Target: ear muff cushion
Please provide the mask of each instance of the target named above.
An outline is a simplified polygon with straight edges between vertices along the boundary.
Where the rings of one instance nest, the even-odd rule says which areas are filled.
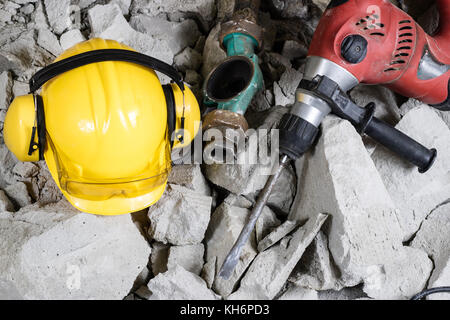
[[[173,147],[174,140],[172,138],[173,132],[175,131],[176,121],[176,117],[175,98],[173,90],[171,85],[163,85],[163,90],[165,95],[166,101],[167,110],[167,114],[168,130],[171,148]]]
[[[44,160],[44,153],[46,145],[46,125],[45,120],[44,105],[42,97],[40,95],[36,95],[36,99],[37,121],[38,141],[39,151],[39,158],[40,160]]]
[[[32,162],[39,161],[39,157],[38,152],[34,152],[31,156],[28,155],[33,127],[35,124],[36,116],[34,96],[30,94],[28,95],[16,97],[9,107],[5,118],[3,132],[5,143],[8,148],[17,158],[19,160],[23,162]],[[37,137],[34,142],[38,143]]]

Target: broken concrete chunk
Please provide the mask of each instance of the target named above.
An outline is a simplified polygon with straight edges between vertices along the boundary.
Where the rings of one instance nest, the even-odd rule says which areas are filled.
[[[150,16],[157,16],[160,14],[180,14],[183,16],[189,16],[193,14],[210,22],[215,17],[216,11],[215,0],[188,0],[184,1],[174,0],[158,0],[154,1],[142,0],[134,0],[132,6],[131,14],[144,13]]]
[[[335,291],[337,290],[331,290],[319,291],[319,300],[354,300],[365,299],[368,297],[367,296],[362,289],[362,286],[354,286],[356,287],[351,287],[345,288],[341,290]]]
[[[211,194],[211,189],[202,173],[199,165],[178,165],[173,167],[168,179],[168,183],[173,184],[180,185],[190,189],[198,193],[210,196]]]
[[[329,240],[329,250],[341,276],[339,281],[346,287],[352,287],[363,282],[367,285],[363,288],[370,297],[378,299],[404,299],[421,290],[426,282],[431,271],[431,262],[423,252],[413,251],[403,246],[401,229],[398,221],[396,208],[363,144],[360,136],[349,122],[339,119],[334,116],[328,116],[322,124],[322,136],[313,153],[307,155],[303,168],[298,174],[300,183],[298,187],[299,192],[289,218],[301,220],[314,215],[314,212],[326,212],[333,215],[326,234]]]
[[[29,178],[34,176],[39,173],[39,167],[32,163],[28,162],[18,162],[13,168],[13,172],[19,176],[25,178]]]
[[[299,286],[309,288],[320,291],[329,290],[340,290],[344,287],[339,282],[339,276],[329,251],[328,246],[328,240],[325,234],[321,230],[318,234],[311,245],[307,249],[304,255],[290,276],[289,281],[294,283]]]
[[[173,185],[169,185],[163,197],[156,204],[149,208],[150,227],[149,230],[149,236],[158,241],[175,245],[199,244],[203,239],[210,219],[212,197],[202,195],[182,186]]]
[[[389,89],[379,86],[363,85],[361,84],[354,88],[350,93],[351,98],[361,107],[365,107],[371,102],[375,103],[376,108],[375,111],[375,116],[380,119],[392,125],[396,125],[400,121],[401,117],[400,109],[397,103],[395,93]]]
[[[124,17],[120,8],[117,4],[110,4],[106,5],[97,5],[88,11],[88,16],[92,32],[91,36],[115,40],[123,43],[142,53],[152,56],[169,64],[173,64],[173,53],[166,41],[136,31],[132,28],[130,26]]]
[[[57,38],[50,30],[46,29],[40,29],[38,33],[38,37],[37,41],[38,45],[48,51],[55,56],[59,56],[62,52],[62,49],[59,42]]]
[[[13,88],[12,90],[15,97],[27,94],[29,91],[29,84],[24,82],[16,81],[14,81],[13,84]]]
[[[271,247],[281,240],[283,238],[293,231],[299,226],[299,222],[297,221],[293,221],[287,220],[282,224],[270,233],[264,238],[260,241],[258,243],[258,251],[261,252]]]
[[[434,269],[428,284],[428,288],[433,288],[437,287],[448,286],[450,282],[450,240],[448,236],[450,233],[450,204],[445,204],[434,210],[426,219],[411,244],[412,247],[425,251],[434,263]],[[450,297],[448,294],[436,294],[428,297],[429,300],[434,300],[449,299]]]
[[[189,47],[188,47],[180,53],[176,56],[175,55],[174,62],[175,66],[179,71],[183,71],[184,72],[189,69],[198,70],[200,67],[202,63],[202,55],[193,49]]]
[[[303,77],[302,73],[292,68],[288,68],[283,74],[278,82],[274,84],[275,104],[281,106],[285,106],[293,104],[295,101],[295,94],[298,87]]]
[[[258,243],[263,239],[276,228],[280,226],[281,223],[276,216],[275,213],[266,206],[263,213],[259,219],[257,221],[255,226],[255,230],[256,242]]]
[[[169,250],[170,246],[169,245],[158,242],[154,242],[151,247],[152,247],[151,260],[151,264],[152,272],[154,276],[158,275],[159,273],[163,273],[167,271],[167,269]]]
[[[177,266],[169,270],[166,273],[160,274],[148,282],[148,288],[152,294],[149,298],[149,300],[220,300],[220,296],[216,295],[212,290],[208,289],[204,280],[198,276],[186,270],[180,266]]]
[[[282,52],[282,56],[288,58],[289,60],[293,60],[299,58],[305,58],[308,52],[308,48],[303,44],[293,40],[289,40],[284,43],[284,44]]]
[[[85,38],[80,31],[81,30],[75,29],[73,29],[68,31],[61,35],[60,39],[60,43],[62,50],[66,50],[77,44],[86,40]]]
[[[291,300],[295,301],[306,300],[312,301],[310,300],[319,300],[319,296],[317,291],[315,290],[310,289],[294,285],[290,285],[287,289],[277,300]]]
[[[227,298],[231,300],[236,299],[246,299],[250,300],[261,299],[273,299],[280,291],[283,287],[292,271],[302,256],[305,250],[313,240],[321,228],[328,216],[324,214],[318,214],[315,218],[311,218],[305,225],[301,227],[290,236],[285,237],[283,242],[259,254],[250,266],[241,282],[240,289]]]
[[[122,12],[123,15],[128,15],[131,3],[131,0],[110,0],[109,4],[117,4],[120,8]]]
[[[256,250],[256,240],[255,231],[252,232],[250,239],[243,248],[240,259],[232,275],[228,281],[218,276],[221,267],[227,255],[233,246],[240,234],[250,214],[250,209],[240,207],[239,204],[245,204],[244,198],[240,197],[230,196],[229,199],[225,200],[215,211],[212,215],[211,220],[206,236],[206,261],[212,268],[215,272],[214,281],[212,288],[218,293],[225,297],[232,293],[237,285],[241,277],[257,253]],[[260,219],[264,219],[272,214],[269,210],[265,209]],[[212,267],[215,260],[215,268]],[[252,204],[247,201],[247,205]]]
[[[196,244],[198,245],[174,246],[170,247],[169,251],[167,267],[169,270],[177,266],[181,266],[186,270],[193,273],[199,276],[203,268],[204,260],[204,244]]]
[[[12,78],[10,73],[6,71],[0,73],[0,109],[3,110],[7,110],[11,101],[12,97],[12,91],[13,83]]]
[[[0,212],[6,212],[4,211],[13,212],[14,210],[14,206],[11,202],[6,194],[3,190],[0,190]]]
[[[418,173],[418,169],[379,145],[373,154],[372,157],[386,187],[395,203],[400,209],[396,216],[403,231],[403,240],[407,241],[416,233],[422,222],[432,210],[450,198],[450,153],[450,130],[434,111],[427,104],[412,110],[405,115],[396,128],[408,135],[428,148],[436,148],[438,152],[437,160],[430,170],[424,174]]]
[[[131,292],[134,292],[140,288],[146,285],[149,281],[151,277],[151,273],[147,266],[145,266],[135,280],[133,286],[131,290]]]
[[[59,299],[123,299],[130,291],[136,278],[147,264],[150,253],[150,247],[134,224],[129,215],[106,217],[80,213],[65,200],[58,203],[40,208],[38,205],[29,206],[12,215],[0,217],[0,242],[5,245],[0,246],[0,281],[8,281],[26,299],[42,299],[46,300]]]
[[[141,14],[131,16],[130,23],[131,27],[140,32],[159,39],[167,41],[174,55],[177,54],[184,50],[185,48],[194,46],[201,36],[201,34],[195,21],[191,19],[187,19],[181,22],[171,22],[159,17],[152,17]]]
[[[30,204],[31,204],[32,200],[28,192],[27,186],[22,182],[17,182],[5,188],[5,191],[8,196],[20,207],[24,207]]]
[[[217,259],[218,258],[214,257],[206,263],[204,265],[201,273],[201,277],[204,279],[207,284],[208,288],[212,288],[214,281],[214,280],[216,273],[216,263]]]
[[[50,25],[54,32],[59,35],[63,33],[71,24],[70,17],[70,0],[44,0],[45,9],[47,13],[47,17]]]
[[[219,40],[219,35],[221,28],[221,24],[217,24],[210,32],[206,40],[203,52],[203,60],[202,75],[206,80],[207,77],[214,68],[216,66],[220,63],[227,58],[227,54],[221,47]]]

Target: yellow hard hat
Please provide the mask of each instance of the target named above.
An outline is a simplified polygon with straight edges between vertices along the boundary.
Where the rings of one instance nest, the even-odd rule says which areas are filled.
[[[4,141],[20,161],[36,161],[45,159],[52,176],[64,195],[75,207],[84,212],[105,215],[116,215],[139,211],[157,202],[163,194],[171,167],[171,149],[188,146],[200,128],[200,113],[197,100],[189,88],[185,86],[176,70],[163,62],[136,52],[132,49],[115,41],[99,39],[92,39],[72,47],[56,59],[54,63],[37,73],[30,81],[31,94],[16,98],[9,107],[4,124]],[[167,74],[175,83],[162,86],[154,70]],[[35,93],[42,85],[41,95]]]

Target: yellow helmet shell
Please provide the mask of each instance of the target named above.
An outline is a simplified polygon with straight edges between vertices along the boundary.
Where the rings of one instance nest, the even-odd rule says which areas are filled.
[[[164,191],[170,169],[170,146],[167,136],[167,114],[165,97],[160,81],[154,71],[133,63],[112,61],[108,61],[83,66],[60,75],[43,85],[42,94],[45,113],[48,145],[45,151],[45,156],[50,172],[65,196],[74,206],[84,212],[107,215],[123,214],[141,210],[153,204],[160,199]],[[103,49],[132,49],[114,41],[99,39],[93,39],[74,46],[62,54],[56,61],[89,51]]]
[[[6,145],[13,154],[22,162],[34,162],[39,161],[39,153],[35,152],[30,156],[28,155],[31,139],[33,127],[35,125],[36,115],[33,95],[26,95],[15,98],[9,108],[5,118],[3,131],[4,133],[4,140]],[[35,142],[38,143],[38,134],[36,131]]]

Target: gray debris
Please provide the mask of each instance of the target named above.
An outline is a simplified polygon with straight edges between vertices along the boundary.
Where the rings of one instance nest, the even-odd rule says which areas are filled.
[[[281,106],[285,106],[293,104],[295,101],[295,94],[298,87],[303,77],[302,73],[292,68],[290,68],[285,71],[281,77],[280,81],[274,83],[275,104]]]
[[[173,167],[168,179],[168,183],[173,184],[180,185],[190,189],[198,193],[203,194],[209,196],[211,195],[211,189],[202,173],[199,165],[178,165]]]
[[[221,25],[217,24],[210,32],[206,40],[203,52],[203,61],[202,74],[205,80],[215,66],[222,62],[227,56],[226,52],[221,48],[219,41],[219,34],[221,29]]]
[[[159,273],[163,273],[167,271],[168,260],[169,250],[170,246],[169,245],[158,242],[154,242],[152,245],[151,264],[152,271],[154,276],[158,275]]]
[[[174,185],[169,185],[163,197],[156,204],[149,208],[149,216],[151,224],[149,230],[150,237],[158,241],[175,245],[179,245],[198,244],[203,240],[210,218],[212,198],[195,192],[185,187]]]
[[[372,157],[390,195],[400,209],[396,216],[403,231],[403,240],[409,240],[419,228],[421,223],[432,210],[450,198],[450,164],[448,160],[450,156],[450,130],[434,111],[429,106],[423,105],[412,110],[406,114],[398,125],[397,128],[429,148],[437,148],[438,156],[434,165],[426,174],[420,174],[417,169],[382,147],[376,149]]]
[[[130,22],[130,26],[139,32],[144,33],[155,38],[161,39],[168,42],[168,44],[172,51],[176,55],[188,47],[193,47],[201,36],[201,34],[195,21],[191,19],[187,19],[181,22],[171,22],[166,20],[166,19],[139,14],[131,17]]]
[[[6,193],[18,206],[23,207],[27,206],[27,205],[31,204],[32,200],[28,192],[28,190],[26,184],[22,182],[17,182],[15,183],[10,185],[6,187],[4,191],[6,192]]]
[[[339,276],[329,251],[328,246],[328,240],[325,234],[321,230],[312,243],[307,249],[304,255],[290,276],[289,280],[299,286],[309,288],[320,291],[329,290],[340,290],[344,287],[339,282]]]
[[[215,261],[214,278],[214,282],[212,286],[213,290],[224,297],[229,295],[233,292],[241,277],[256,255],[256,242],[255,233],[253,232],[249,242],[243,248],[241,257],[232,275],[229,280],[225,280],[218,276],[219,271],[224,261],[226,256],[233,246],[246,222],[247,217],[251,213],[248,209],[239,207],[238,203],[234,204],[230,204],[225,201],[215,211],[212,215],[210,224],[206,236],[206,263],[213,265]],[[244,200],[240,198],[238,201]]]
[[[308,47],[303,44],[297,41],[291,40],[287,40],[289,41],[286,41],[283,47],[282,54],[282,56],[290,60],[293,60],[299,58],[305,58],[308,52]]]
[[[40,29],[38,33],[37,44],[46,50],[50,52],[53,56],[58,56],[62,53],[62,49],[57,37],[49,30],[47,29]]]
[[[312,2],[316,5],[323,11],[325,11],[325,10],[330,2],[332,0],[312,0]]]
[[[173,54],[167,41],[159,39],[143,33],[135,31],[128,23],[124,17],[120,8],[117,4],[109,4],[107,5],[97,5],[88,11],[88,17],[92,32],[90,37],[97,37],[115,40],[123,43],[142,53],[152,56],[165,62],[171,64],[173,63]]]
[[[0,212],[6,212],[4,211],[13,212],[14,210],[14,206],[6,194],[3,190],[0,190]]]
[[[204,261],[203,260],[205,250],[203,244],[196,244],[198,245],[174,246],[170,247],[169,251],[167,267],[169,270],[177,266],[181,266],[186,270],[193,273],[199,276],[203,268]]]
[[[151,16],[157,16],[161,14],[166,14],[171,15],[190,16],[193,14],[206,20],[207,21],[211,21],[215,17],[216,11],[215,0],[187,0],[183,1],[173,0],[156,0],[152,1],[144,0],[134,0],[132,6],[131,14],[144,13]]]
[[[351,97],[359,106],[363,107],[367,106],[371,102],[375,103],[376,107],[375,112],[375,116],[380,119],[392,125],[396,125],[400,121],[401,117],[400,109],[397,103],[395,93],[388,89],[380,86],[363,85],[359,85],[350,92]]]
[[[208,262],[204,264],[201,274],[201,276],[205,281],[207,283],[207,287],[211,289],[213,285],[216,273],[216,263],[217,259],[218,258],[214,257],[213,258],[208,261]]]
[[[13,167],[12,171],[19,176],[25,178],[29,178],[34,176],[38,174],[39,172],[39,167],[33,163],[27,162],[19,162]]]
[[[174,59],[174,64],[179,71],[183,71],[184,72],[189,69],[198,70],[200,67],[202,63],[202,55],[193,49],[189,47],[187,47],[187,48],[177,55]]]
[[[122,12],[123,15],[128,15],[129,13],[131,2],[133,0],[110,0],[109,3],[112,4],[117,4],[120,8]]]
[[[272,228],[279,225],[279,221],[268,207],[264,209],[255,229],[252,234],[248,243],[244,246],[241,258],[230,279],[225,280],[218,276],[219,271],[224,261],[226,256],[234,244],[242,230],[250,213],[252,203],[243,197],[231,195],[214,211],[206,236],[206,261],[208,266],[208,270],[204,270],[204,277],[207,279],[214,279],[212,287],[215,291],[225,297],[232,293],[237,285],[241,277],[257,253],[256,248],[256,239],[261,237],[270,232]]]
[[[2,245],[0,249],[0,281],[4,281],[15,288],[21,296],[28,299],[123,299],[129,292],[136,278],[147,264],[150,252],[149,246],[136,227],[129,215],[110,217],[104,217],[80,213],[65,200],[58,203],[40,208],[36,205],[27,207],[14,214],[0,214],[0,237]]]
[[[148,288],[152,294],[149,298],[149,300],[220,300],[219,296],[209,289],[208,289],[204,280],[198,276],[186,270],[180,266],[176,266],[176,267],[167,271],[166,273],[160,274],[148,282]]]
[[[62,50],[66,50],[77,44],[86,40],[85,38],[80,31],[81,30],[75,29],[73,29],[68,31],[61,35],[60,39],[60,43]]]
[[[319,214],[314,218],[310,219],[305,225],[301,227],[290,236],[285,237],[280,244],[274,246],[258,255],[250,266],[241,282],[239,290],[232,294],[228,299],[244,299],[248,300],[261,299],[273,299],[280,291],[283,287],[295,266],[302,256],[304,252],[319,231],[328,216],[323,214]]]
[[[354,287],[351,287],[336,291],[337,290],[331,290],[319,291],[319,300],[353,300],[366,299],[367,297],[362,288],[362,286],[358,286]]]
[[[295,301],[306,300],[312,301],[310,300],[319,300],[319,296],[317,291],[315,290],[310,289],[294,285],[290,285],[286,290],[277,300],[291,300]]]
[[[432,268],[432,263],[423,251],[402,246],[402,232],[396,216],[398,212],[363,144],[360,136],[349,122],[331,116],[326,118],[322,125],[322,136],[313,153],[307,156],[303,170],[298,172],[300,184],[298,188],[301,192],[298,197],[291,213],[291,219],[304,219],[316,212],[327,212],[332,215],[332,222],[327,230],[330,253],[342,276],[340,280],[348,288],[364,282],[364,290],[370,297],[378,299],[400,299],[409,298],[424,288]]]
[[[25,95],[29,92],[29,84],[24,82],[16,81],[14,81],[13,84],[13,89],[12,89],[14,97]]]
[[[55,33],[59,35],[63,33],[71,25],[70,14],[70,0],[44,0],[45,9],[47,14],[48,21],[51,27]]]
[[[423,223],[412,243],[412,247],[421,249],[427,253],[434,263],[434,269],[428,284],[428,288],[432,288],[444,286],[448,286],[450,282],[450,253],[449,249],[450,245],[450,240],[448,236],[450,233],[450,204],[445,204],[434,210]],[[437,294],[427,297],[431,300],[435,300],[450,299],[449,294]]]
[[[0,74],[0,109],[3,110],[9,109],[8,108],[12,98],[12,88],[13,84],[11,75],[9,72],[5,71],[1,73]]]
[[[268,249],[279,242],[280,240],[284,238],[298,227],[300,223],[297,221],[293,221],[287,220],[264,238],[260,241],[258,243],[258,252],[262,252]]]

